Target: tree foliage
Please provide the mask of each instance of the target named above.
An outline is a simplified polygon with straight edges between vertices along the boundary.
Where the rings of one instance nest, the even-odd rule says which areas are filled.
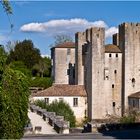
[[[0,68],[1,72],[0,87],[0,138],[3,139],[12,139],[16,138],[17,139],[22,137],[23,135],[23,130],[27,120],[28,100],[29,94],[28,81],[25,75],[19,71],[12,69],[8,66],[6,65],[6,61],[7,57],[5,52],[3,48],[0,48]]]
[[[33,75],[37,75],[37,74],[41,77],[45,77],[43,76],[48,77],[52,76],[51,75],[51,59],[48,57],[43,57],[45,58],[41,58],[39,62],[40,63],[38,63],[33,66],[33,70],[32,71]]]
[[[9,2],[9,0],[1,0],[2,5],[4,9],[7,14],[12,14],[12,8]]]
[[[67,103],[62,100],[58,102],[57,100],[54,101],[50,104],[48,105],[44,103],[46,102],[39,100],[35,102],[35,104],[43,108],[44,108],[48,111],[52,112],[56,112],[56,115],[59,115],[64,116],[64,119],[70,122],[70,127],[75,127],[76,119],[74,115],[74,113],[68,103]]]
[[[25,40],[21,42],[19,42],[17,43],[14,49],[15,50],[11,50],[9,55],[8,60],[9,63],[13,61],[22,61],[27,67],[27,68],[31,69],[37,62],[38,64],[41,58],[39,49],[35,48],[33,42],[30,40]]]
[[[30,79],[31,77],[31,70],[28,69],[22,61],[15,61],[11,62],[9,66],[11,66],[9,67],[15,70],[19,70],[20,71]]]
[[[57,35],[54,37],[55,41],[54,45],[58,45],[63,43],[66,42],[72,42],[73,40],[71,36],[63,34],[59,35]]]
[[[40,87],[47,88],[51,86],[52,86],[52,79],[49,77],[34,77],[36,78],[32,78],[31,82],[31,86],[34,87]]]
[[[1,80],[4,68],[5,68],[6,58],[7,60],[7,55],[3,47],[1,45],[0,50],[0,80]]]
[[[1,124],[0,131],[0,138],[6,138],[11,139],[16,138],[21,138],[23,135],[23,130],[27,120],[28,104],[29,90],[28,86],[28,82],[25,75],[20,72],[21,71],[12,70],[11,68],[7,67],[4,72],[2,80],[2,85],[0,95],[1,104],[0,105],[1,110],[0,113],[0,119]]]

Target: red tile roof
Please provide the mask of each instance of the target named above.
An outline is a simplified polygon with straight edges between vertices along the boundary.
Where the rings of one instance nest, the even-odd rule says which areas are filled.
[[[75,43],[73,42],[65,42],[61,44],[59,44],[52,48],[75,48]]]
[[[135,93],[134,93],[128,96],[130,98],[140,98],[140,91]]]
[[[58,84],[59,85],[54,85],[45,90],[40,91],[36,93],[34,93],[33,92],[32,97],[47,96],[82,96],[86,97],[87,96],[86,94],[86,90],[85,92],[84,86],[80,85],[72,85]]]
[[[115,45],[111,44],[107,44],[109,45],[105,45],[105,52],[108,53],[121,53],[121,51],[119,47]]]

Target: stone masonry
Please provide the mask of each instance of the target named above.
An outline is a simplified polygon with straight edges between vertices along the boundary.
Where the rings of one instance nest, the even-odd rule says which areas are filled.
[[[105,28],[93,27],[88,29],[84,32],[79,32],[75,34],[75,47],[73,52],[75,57],[72,62],[72,67],[75,71],[75,76],[72,83],[74,83],[77,85],[84,85],[85,89],[87,93],[88,111],[88,118],[92,120],[105,119],[109,115],[114,115],[121,116],[125,111],[128,107],[128,97],[132,94],[140,91],[140,48],[140,23],[124,23],[119,26],[119,33],[115,34],[112,39],[114,44],[105,44]],[[54,71],[62,71],[62,75],[55,72],[54,77],[54,83],[64,83],[71,84],[67,77],[64,75],[63,70],[68,68],[68,66],[60,65],[56,67],[56,61],[54,65],[55,66]],[[61,48],[55,56],[59,60],[60,54],[62,58],[67,58],[67,53],[61,51]],[[63,62],[66,63],[66,61]]]

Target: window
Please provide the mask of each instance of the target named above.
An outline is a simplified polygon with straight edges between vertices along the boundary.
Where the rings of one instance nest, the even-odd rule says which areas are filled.
[[[111,54],[109,54],[109,57],[111,57]]]
[[[114,88],[114,84],[112,84],[112,88]]]
[[[49,104],[49,98],[45,98],[45,103],[48,104]]]
[[[132,78],[132,85],[134,88],[135,84],[135,78]]]
[[[73,69],[73,78],[75,78],[75,69]]]
[[[117,72],[117,70],[114,70],[115,75]]]
[[[135,107],[135,100],[133,98],[132,102],[133,100],[133,107]]]
[[[115,102],[114,101],[112,105],[113,105],[114,108],[115,106]]]
[[[67,75],[70,75],[70,69],[67,69]]]
[[[69,47],[67,50],[67,55],[70,55],[71,51],[71,49]]]
[[[109,80],[109,72],[108,68],[105,68],[104,71],[104,80]]]
[[[78,98],[73,98],[73,106],[76,107],[78,106]]]
[[[116,57],[118,57],[118,54],[116,54]]]
[[[105,80],[109,80],[109,76],[107,76],[106,75]]]

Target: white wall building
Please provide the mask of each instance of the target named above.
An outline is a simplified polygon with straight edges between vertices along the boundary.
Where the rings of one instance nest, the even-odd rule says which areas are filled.
[[[53,86],[45,90],[40,91],[36,93],[32,93],[32,101],[41,100],[42,100],[49,104],[56,100],[59,101],[59,100],[63,100],[68,103],[73,111],[77,121],[78,122],[80,123],[85,117],[87,114],[87,103],[86,92],[83,86],[73,85],[53,85]]]

